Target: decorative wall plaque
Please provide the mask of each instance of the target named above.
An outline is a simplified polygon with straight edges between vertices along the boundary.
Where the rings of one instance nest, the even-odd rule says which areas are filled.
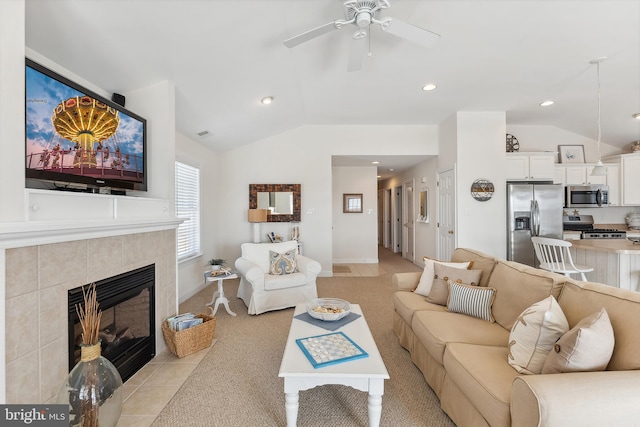
[[[510,134],[506,134],[506,152],[515,152],[519,151],[519,143],[516,137]]]

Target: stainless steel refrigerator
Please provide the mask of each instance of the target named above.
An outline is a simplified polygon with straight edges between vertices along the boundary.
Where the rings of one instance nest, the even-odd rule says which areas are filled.
[[[563,229],[562,217],[564,200],[563,189],[560,184],[544,183],[518,183],[510,182],[507,186],[507,259],[536,267],[538,263],[531,240],[532,236],[548,237],[562,239]]]

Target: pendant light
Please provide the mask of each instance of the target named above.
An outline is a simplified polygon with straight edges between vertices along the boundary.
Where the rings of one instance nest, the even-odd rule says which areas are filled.
[[[600,146],[601,138],[601,101],[600,78],[600,63],[607,59],[607,57],[600,57],[589,62],[592,64],[596,64],[597,72],[597,79],[598,101],[597,106],[598,110],[597,125],[598,129],[597,142],[597,149],[598,159],[596,165],[593,169],[590,175],[593,176],[603,176],[607,174],[606,168],[603,164],[601,160]]]

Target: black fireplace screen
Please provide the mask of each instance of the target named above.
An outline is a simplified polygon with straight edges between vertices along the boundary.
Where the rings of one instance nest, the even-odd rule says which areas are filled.
[[[155,265],[150,265],[138,269],[96,282],[96,293],[102,316],[99,335],[101,342],[101,354],[116,366],[124,382],[155,356],[155,304],[154,299]],[[81,286],[68,291],[69,310],[69,371],[80,361],[81,326],[76,311],[76,304],[83,304],[83,294]]]

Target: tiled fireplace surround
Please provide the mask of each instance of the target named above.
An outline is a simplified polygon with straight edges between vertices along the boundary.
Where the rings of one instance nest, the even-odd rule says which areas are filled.
[[[6,403],[48,403],[54,400],[60,386],[68,374],[67,311],[67,290],[150,264],[155,263],[156,355],[166,348],[160,326],[163,319],[175,313],[177,297],[176,282],[176,254],[175,231],[179,221],[167,217],[165,208],[164,217],[153,219],[132,218],[107,221],[108,231],[97,233],[89,227],[86,232],[70,231],[69,227],[50,227],[59,228],[60,233],[42,233],[50,243],[26,245],[4,245],[5,287],[5,365]],[[85,222],[82,227],[91,225]]]

